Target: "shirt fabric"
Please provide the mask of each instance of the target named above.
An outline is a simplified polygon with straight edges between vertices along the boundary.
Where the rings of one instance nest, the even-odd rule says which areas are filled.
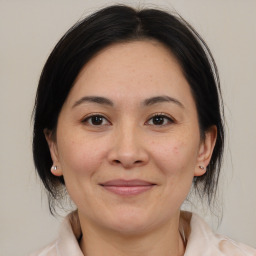
[[[182,226],[189,227],[184,229],[184,233],[186,242],[186,248],[184,256],[256,256],[256,250],[244,244],[235,241],[225,236],[214,233],[210,228],[197,214],[186,212],[181,212],[181,220]],[[68,215],[64,220],[61,225],[58,238],[51,244],[41,250],[30,255],[31,256],[84,256],[79,245],[78,240],[81,235],[81,230],[77,212],[75,211]]]

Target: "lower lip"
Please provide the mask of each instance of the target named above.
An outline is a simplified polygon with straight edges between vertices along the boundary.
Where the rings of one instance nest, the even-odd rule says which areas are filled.
[[[155,186],[153,185],[148,185],[146,186],[103,186],[103,188],[109,191],[118,195],[129,196],[137,195],[145,192],[150,190]]]

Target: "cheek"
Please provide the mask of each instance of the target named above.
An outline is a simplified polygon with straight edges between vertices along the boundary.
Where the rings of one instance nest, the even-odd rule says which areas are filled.
[[[165,176],[174,176],[189,175],[189,176],[193,175],[194,167],[196,162],[197,150],[196,143],[191,143],[191,140],[187,140],[183,138],[176,138],[174,139],[165,139],[162,143],[158,143],[154,145],[159,145],[154,149],[154,153],[151,154],[155,156],[155,162],[159,168],[163,173],[164,171]]]
[[[171,205],[175,208],[179,208],[184,201],[190,191],[194,175],[194,171],[196,160],[196,149],[195,145],[189,144],[189,145],[183,140],[166,140],[166,143],[159,147],[159,150],[155,151],[155,163],[158,169],[162,172],[163,176],[162,184],[164,189],[162,194],[163,196],[159,199],[163,205]]]
[[[64,139],[60,144],[60,149],[59,154],[61,166],[63,169],[64,176],[70,174],[77,176],[87,176],[92,174],[102,162],[105,154],[103,148],[96,144],[92,143],[88,139],[75,138],[67,140]],[[101,148],[101,150],[98,149]]]
[[[90,205],[90,199],[94,194],[91,184],[95,182],[95,173],[99,170],[101,166],[106,153],[106,149],[98,144],[87,139],[86,141],[82,136],[78,136],[71,139],[71,138],[62,139],[59,144],[59,152],[60,162],[67,190],[74,203],[80,208],[84,207],[84,205]]]

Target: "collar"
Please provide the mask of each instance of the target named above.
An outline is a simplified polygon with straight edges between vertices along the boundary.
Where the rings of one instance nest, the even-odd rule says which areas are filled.
[[[237,255],[242,256],[256,256],[256,252],[254,249],[240,243],[235,242],[232,240],[224,236],[214,234],[208,225],[197,214],[185,211],[181,211],[180,218],[180,228],[183,229],[186,242],[186,248],[184,256],[222,256],[227,255],[233,256]],[[56,243],[56,247],[58,256],[84,256],[80,248],[78,241],[81,236],[81,229],[80,225],[77,211],[74,211],[67,216],[64,220],[61,226],[59,234],[59,238]]]

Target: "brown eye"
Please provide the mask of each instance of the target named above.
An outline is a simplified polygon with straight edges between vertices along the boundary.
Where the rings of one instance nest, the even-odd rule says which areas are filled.
[[[170,124],[174,122],[170,117],[165,115],[160,114],[158,115],[154,115],[152,118],[151,117],[147,123],[148,124],[150,125],[161,126]]]
[[[91,116],[90,116],[84,119],[83,122],[84,123],[89,124],[87,125],[96,126],[107,125],[111,124],[109,122],[104,116],[100,115],[93,115]]]
[[[152,118],[152,121],[154,125],[163,125],[165,121],[165,117],[161,116],[156,116]]]

